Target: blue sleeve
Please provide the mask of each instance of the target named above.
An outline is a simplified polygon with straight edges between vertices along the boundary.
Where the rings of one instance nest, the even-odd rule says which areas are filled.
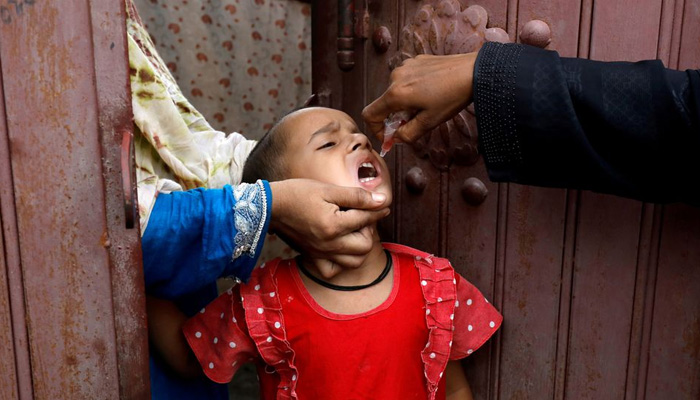
[[[255,265],[268,228],[271,208],[271,195],[269,185],[266,181],[259,181],[255,184],[241,184],[234,189],[227,185],[221,189],[196,189],[184,192],[162,193],[158,196],[142,239],[144,274],[147,293],[162,298],[172,299],[204,288],[223,276],[231,276],[246,281]]]

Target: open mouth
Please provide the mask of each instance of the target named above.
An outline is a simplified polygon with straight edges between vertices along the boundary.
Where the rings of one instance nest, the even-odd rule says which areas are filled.
[[[366,183],[375,180],[378,176],[378,172],[372,163],[368,162],[363,162],[358,169],[358,179],[360,183]]]

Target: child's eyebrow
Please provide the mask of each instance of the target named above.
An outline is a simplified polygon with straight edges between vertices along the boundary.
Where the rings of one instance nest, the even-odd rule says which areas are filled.
[[[338,131],[340,128],[340,124],[336,121],[332,121],[321,128],[315,132],[311,134],[311,136],[307,144],[311,142],[316,135],[324,133]]]

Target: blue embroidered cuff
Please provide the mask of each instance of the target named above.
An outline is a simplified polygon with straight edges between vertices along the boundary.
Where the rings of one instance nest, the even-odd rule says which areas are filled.
[[[258,245],[264,237],[263,231],[266,226],[269,219],[268,203],[269,183],[267,187],[263,181],[258,180],[255,184],[249,184],[243,183],[237,186],[233,192],[235,201],[234,210],[234,220],[237,233],[234,239],[234,248],[232,260],[234,260],[243,255],[247,255],[251,257],[255,257]]]
[[[231,271],[237,280],[247,281],[257,261],[264,242],[269,225],[271,213],[272,201],[271,190],[268,181],[259,180],[254,184],[241,184],[233,190],[235,203],[234,208],[234,222],[237,233],[234,239],[234,247],[231,261],[235,269]]]

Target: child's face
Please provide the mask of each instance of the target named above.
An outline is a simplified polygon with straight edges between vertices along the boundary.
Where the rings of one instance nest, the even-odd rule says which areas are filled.
[[[384,193],[390,205],[392,196],[391,183],[387,166],[382,158],[374,151],[368,138],[360,131],[351,117],[341,111],[325,108],[306,108],[286,116],[284,130],[288,136],[285,158],[289,171],[288,177],[313,179],[342,186],[361,187],[369,191]]]

